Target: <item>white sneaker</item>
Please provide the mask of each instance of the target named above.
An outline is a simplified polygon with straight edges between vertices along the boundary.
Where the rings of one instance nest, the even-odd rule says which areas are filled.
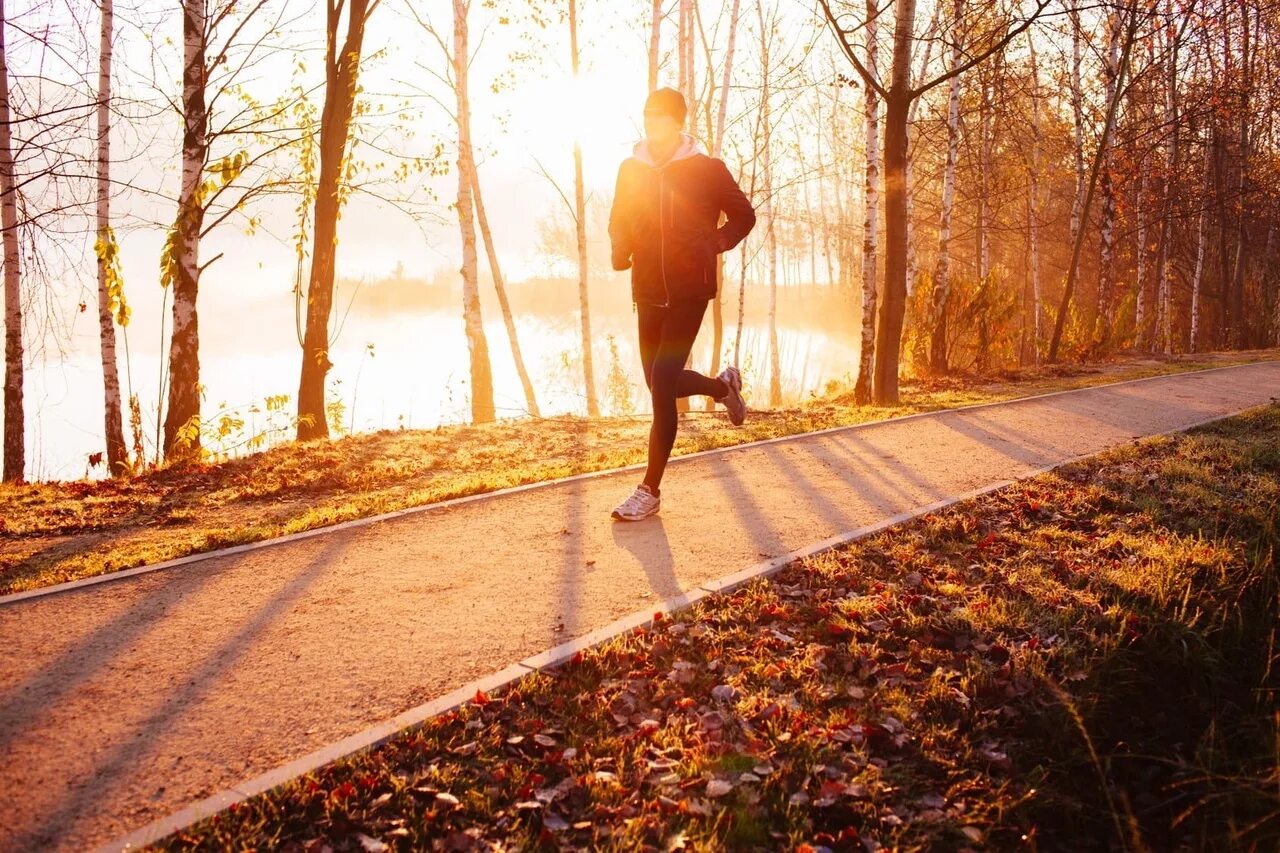
[[[639,521],[656,513],[660,506],[660,497],[653,495],[646,484],[641,483],[627,499],[612,511],[613,518],[625,521]]]
[[[747,410],[745,402],[741,395],[742,382],[740,373],[737,367],[731,365],[725,368],[718,376],[729,388],[729,393],[724,397],[716,400],[725,406],[728,412],[731,423],[736,426],[744,422]]]

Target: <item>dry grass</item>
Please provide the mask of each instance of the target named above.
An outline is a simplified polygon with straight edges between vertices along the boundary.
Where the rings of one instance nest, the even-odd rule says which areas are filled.
[[[0,485],[0,593],[21,591],[434,502],[643,461],[649,423],[645,418],[588,420],[568,417],[410,431],[384,431],[328,441],[287,444],[243,458],[166,468],[123,480]],[[685,417],[674,451],[676,455],[837,426],[1123,380],[1277,357],[1273,351],[1194,359],[1134,360],[1003,374],[999,379],[960,377],[943,382],[906,384],[899,407],[854,406],[851,393],[837,389],[797,407],[754,412],[743,429],[729,428],[723,414],[693,413]]]

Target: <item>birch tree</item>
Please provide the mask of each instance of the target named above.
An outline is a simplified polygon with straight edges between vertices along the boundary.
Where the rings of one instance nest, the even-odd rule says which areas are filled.
[[[960,74],[953,74],[948,83],[947,143],[938,231],[938,245],[930,304],[929,328],[931,337],[930,342],[929,368],[933,374],[940,375],[948,372],[946,307],[949,291],[951,222],[954,204],[960,133],[959,110],[961,79]],[[962,54],[962,36],[959,26],[963,16],[963,0],[955,0],[953,8],[953,24],[950,66],[954,70],[960,67]]]
[[[123,413],[116,353],[115,325],[118,318],[122,326],[127,322],[128,312],[124,302],[117,258],[118,250],[111,227],[110,210],[111,195],[110,174],[111,157],[110,132],[112,49],[114,22],[114,0],[100,0],[100,27],[96,116],[96,231],[95,252],[97,263],[99,337],[104,391],[104,425],[108,470],[114,476],[124,473],[128,464],[128,452],[123,429]]]
[[[855,403],[862,405],[870,402],[872,389],[872,372],[875,354],[875,318],[877,291],[877,248],[879,153],[879,124],[877,95],[873,87],[867,86],[864,90],[865,142],[865,161],[861,336],[858,374],[855,384]],[[877,6],[875,0],[867,0],[865,34],[866,44],[865,51],[867,72],[873,77],[877,75]]]
[[[584,381],[588,417],[598,417],[600,413],[595,387],[588,285],[588,273],[585,187],[583,171],[583,155],[581,141],[575,133],[573,145],[575,197],[574,205],[578,259],[578,283],[580,306],[580,322],[582,342]],[[576,0],[569,0],[568,7],[572,75],[575,80],[579,77],[579,55]]]
[[[8,20],[4,0],[0,0],[0,228],[3,232],[5,331],[5,358],[3,480],[10,482],[22,481],[25,469],[25,442],[23,317],[21,299],[21,274],[18,232],[17,193],[11,130],[12,116],[10,93],[9,49],[6,34]]]

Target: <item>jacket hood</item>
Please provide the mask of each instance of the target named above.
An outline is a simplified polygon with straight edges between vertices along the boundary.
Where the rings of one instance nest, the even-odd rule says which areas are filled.
[[[701,141],[683,130],[680,134],[680,141],[667,163],[689,158],[698,154],[707,155],[705,147]],[[658,166],[650,151],[647,138],[643,138],[633,145],[633,157],[650,166]]]

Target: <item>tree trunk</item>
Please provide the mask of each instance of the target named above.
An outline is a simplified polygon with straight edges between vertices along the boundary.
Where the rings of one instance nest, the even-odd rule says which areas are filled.
[[[977,316],[979,335],[975,364],[978,372],[985,372],[988,366],[989,322],[987,309],[990,285],[990,213],[991,129],[991,90],[994,86],[994,81],[986,78],[979,68],[979,83],[981,91],[979,103],[979,191],[976,232],[978,267],[978,285],[973,306]]]
[[[1250,85],[1251,55],[1248,0],[1240,0],[1239,5],[1241,16],[1241,47],[1240,62],[1242,81],[1240,93],[1239,118],[1237,207],[1239,211],[1237,223],[1233,271],[1229,293],[1231,324],[1228,329],[1227,346],[1233,349],[1240,349],[1245,343],[1247,322],[1245,318],[1244,301],[1245,272],[1248,264],[1247,243],[1248,206],[1246,197],[1249,156]]]
[[[720,160],[723,155],[723,143],[726,130],[729,85],[734,58],[741,0],[734,0],[730,17],[730,27],[721,84],[713,146],[713,156]],[[723,321],[723,287],[725,272],[725,256],[719,253],[716,257],[716,293],[712,306],[713,335],[710,374],[715,375],[719,374],[724,332]],[[707,411],[714,410],[715,401],[708,399]]]
[[[1073,4],[1069,12],[1072,35],[1071,99],[1074,131],[1073,157],[1075,176],[1075,186],[1070,217],[1070,239],[1074,243],[1082,225],[1081,221],[1085,186],[1083,101],[1081,75],[1082,49],[1081,38],[1081,27],[1078,8]]]
[[[1039,365],[1042,336],[1041,309],[1042,296],[1040,255],[1039,250],[1040,180],[1041,124],[1038,68],[1033,39],[1028,39],[1032,80],[1032,140],[1029,161],[1028,232],[1028,243],[1031,286],[1032,339],[1031,344],[1033,364]]]
[[[898,381],[899,351],[905,312],[906,290],[906,198],[905,169],[908,156],[908,119],[910,102],[913,97],[910,75],[911,50],[916,4],[915,0],[897,0],[890,88],[886,100],[884,151],[885,235],[885,283],[878,324],[874,373],[874,400],[880,405],[893,405],[899,402]]]
[[[648,91],[651,92],[657,88],[659,61],[660,40],[662,13],[662,0],[653,0],[650,33],[648,60]]]
[[[878,222],[879,132],[878,101],[875,89],[864,86],[865,96],[864,110],[865,120],[865,161],[861,336],[858,373],[855,385],[855,402],[860,405],[868,403],[871,398],[875,349],[875,315],[877,298]],[[877,6],[875,0],[868,0],[865,30],[866,46],[866,68],[871,75],[877,76]]]
[[[514,364],[525,396],[529,414],[536,418],[541,417],[534,390],[524,362],[518,340],[517,331],[510,306],[503,277],[486,213],[477,169],[472,169],[474,203],[482,238],[484,243],[496,293],[510,345]]]
[[[1109,142],[1110,131],[1113,127],[1120,94],[1123,90],[1123,80],[1136,30],[1138,15],[1134,9],[1128,9],[1129,20],[1122,52],[1115,94],[1108,103],[1099,149],[1095,152],[1080,213],[1081,221],[1087,218],[1096,184],[1101,162],[1101,154]],[[1057,361],[1065,320],[1079,270],[1080,257],[1085,229],[1081,226],[1075,230],[1072,254],[1062,298],[1058,310],[1049,350],[1048,360],[1052,363]]]
[[[580,140],[575,137],[573,150],[574,162],[575,218],[579,273],[578,280],[585,394],[588,417],[599,417],[600,413],[594,378],[591,325],[589,303],[589,276],[586,229],[586,209],[583,167],[583,154]],[[576,0],[569,0],[569,21],[572,76],[576,80],[579,73],[579,52],[577,34]]]
[[[1116,212],[1116,203],[1112,170],[1112,145],[1108,144],[1103,155],[1101,182],[1102,201],[1100,215],[1100,240],[1101,246],[1095,308],[1096,315],[1094,341],[1102,349],[1110,341],[1111,329],[1110,305],[1112,300],[1114,227]],[[1109,103],[1115,96],[1119,57],[1120,17],[1113,11],[1108,15],[1107,24],[1108,42],[1103,64],[1105,103]]]
[[[8,20],[3,0],[0,0],[0,226],[3,230],[5,325],[5,362],[3,480],[9,482],[22,482],[25,473],[24,392],[20,259],[18,235],[15,170],[11,137],[11,112],[7,44],[5,36]]]
[[[1193,353],[1197,351],[1199,344],[1200,309],[1206,239],[1205,234],[1206,213],[1207,201],[1210,195],[1211,154],[1212,145],[1206,139],[1204,165],[1203,188],[1198,219],[1196,249],[1196,257],[1192,279],[1191,314],[1190,320],[1189,351]]]
[[[183,123],[182,170],[177,212],[168,261],[173,285],[172,324],[169,357],[169,380],[167,410],[164,427],[164,451],[167,459],[197,457],[201,452],[197,297],[200,271],[198,254],[204,207],[199,191],[208,154],[208,115],[206,101],[206,32],[207,20],[205,0],[183,0],[184,57],[183,78]]]
[[[110,225],[110,117],[113,22],[114,15],[113,0],[101,0],[100,15],[100,41],[96,119],[97,140],[96,207],[98,306],[99,331],[104,393],[104,432],[109,473],[114,477],[124,473],[128,465],[128,451],[123,431],[122,405],[116,351],[115,318],[117,305],[122,305],[123,295],[115,275],[118,266],[114,263],[116,248]]]
[[[496,418],[491,367],[478,292],[478,267],[472,189],[474,185],[468,92],[469,55],[467,17],[471,0],[453,0],[454,22],[453,54],[454,74],[457,104],[458,142],[458,173],[457,210],[461,236],[463,260],[461,269],[464,322],[470,359],[471,409],[473,423],[491,422]]]
[[[1174,266],[1169,259],[1175,188],[1180,166],[1180,149],[1178,143],[1179,116],[1176,95],[1178,44],[1170,7],[1168,11],[1170,21],[1166,30],[1168,42],[1166,48],[1168,67],[1164,76],[1165,90],[1165,124],[1168,128],[1166,139],[1166,160],[1168,164],[1168,178],[1165,183],[1164,215],[1162,225],[1158,266],[1161,272],[1159,279],[1160,303],[1158,310],[1160,321],[1158,325],[1161,347],[1165,355],[1171,355],[1173,337],[1172,292],[1174,284]]]
[[[939,223],[939,240],[930,305],[929,329],[931,338],[930,343],[929,370],[935,375],[942,375],[948,372],[946,308],[949,286],[950,254],[950,232],[954,203],[960,132],[959,123],[959,108],[961,77],[957,74],[948,81],[949,99],[947,123],[948,138]],[[961,61],[961,39],[958,29],[963,12],[963,0],[954,0],[954,19],[957,30],[952,47],[951,69],[958,68]]]
[[[346,36],[339,50],[340,1],[327,0],[327,43],[325,63],[326,84],[320,134],[320,166],[314,206],[314,227],[312,259],[307,292],[307,307],[299,385],[297,439],[304,440],[329,437],[325,399],[325,380],[332,363],[329,357],[329,327],[336,271],[337,227],[342,202],[341,181],[347,156],[351,122],[356,98],[359,67],[370,0],[350,0]]]

